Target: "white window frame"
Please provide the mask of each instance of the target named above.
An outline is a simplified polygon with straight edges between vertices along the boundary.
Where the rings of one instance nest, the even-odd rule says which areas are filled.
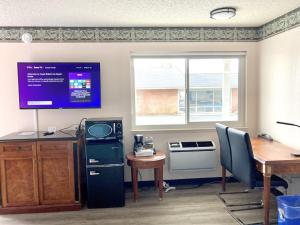
[[[215,129],[215,123],[223,123],[229,126],[238,127],[246,127],[246,52],[201,52],[199,53],[161,53],[157,54],[147,53],[132,53],[130,58],[131,68],[130,75],[131,73],[131,111],[132,127],[132,131],[142,131],[177,130],[188,130],[211,129]],[[135,105],[136,105],[134,68],[133,61],[137,58],[151,58],[155,59],[160,58],[186,58],[185,85],[185,107],[186,111],[185,114],[185,124],[157,125],[136,125],[136,118]],[[189,106],[189,82],[188,77],[189,71],[189,59],[212,59],[215,58],[238,58],[239,60],[238,92],[238,121],[220,121],[198,122],[189,122],[190,118],[188,106]]]

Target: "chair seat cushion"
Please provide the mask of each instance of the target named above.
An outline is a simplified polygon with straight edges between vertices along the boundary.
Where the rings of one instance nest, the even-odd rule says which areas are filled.
[[[286,190],[288,187],[288,183],[283,179],[275,175],[272,175],[271,178],[271,187],[284,187]],[[265,186],[263,184],[263,174],[257,171],[256,176],[256,183],[255,187],[261,187]]]

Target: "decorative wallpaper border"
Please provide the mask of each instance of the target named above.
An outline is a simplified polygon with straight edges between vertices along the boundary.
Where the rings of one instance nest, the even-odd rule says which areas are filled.
[[[22,34],[28,32],[33,36],[33,42],[174,42],[182,41],[197,42],[206,42],[217,41],[222,42],[226,41],[231,42],[244,42],[246,41],[253,42],[262,40],[296,27],[300,25],[300,7],[282,16],[275,19],[260,27],[77,27],[0,27],[0,42],[20,42]]]
[[[114,27],[88,28],[82,27],[78,28],[70,27],[57,28],[53,27],[25,27],[27,28],[12,27],[2,28],[0,30],[0,41],[21,41],[22,34],[26,32],[32,34],[34,42],[146,42],[161,41],[165,42],[180,41],[258,41],[258,34],[256,28],[178,28],[157,28],[147,27],[139,28],[141,27],[127,28]]]
[[[287,14],[281,16],[267,23],[262,26],[257,28],[257,29],[259,40],[262,40],[273,36],[286,31],[294,28],[300,25],[300,7],[296,9],[287,13]]]

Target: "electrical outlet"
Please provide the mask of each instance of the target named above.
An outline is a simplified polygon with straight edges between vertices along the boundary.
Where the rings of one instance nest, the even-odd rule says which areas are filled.
[[[51,133],[49,132],[54,132],[55,134],[56,130],[56,127],[55,126],[51,126],[47,128],[48,132]]]

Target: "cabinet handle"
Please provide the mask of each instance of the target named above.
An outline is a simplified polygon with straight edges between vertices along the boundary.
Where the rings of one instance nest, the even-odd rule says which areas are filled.
[[[95,171],[90,171],[90,175],[93,176],[94,176],[101,174]]]
[[[119,149],[119,147],[112,147],[112,149]]]
[[[93,159],[89,159],[89,163],[99,163],[99,160]]]

